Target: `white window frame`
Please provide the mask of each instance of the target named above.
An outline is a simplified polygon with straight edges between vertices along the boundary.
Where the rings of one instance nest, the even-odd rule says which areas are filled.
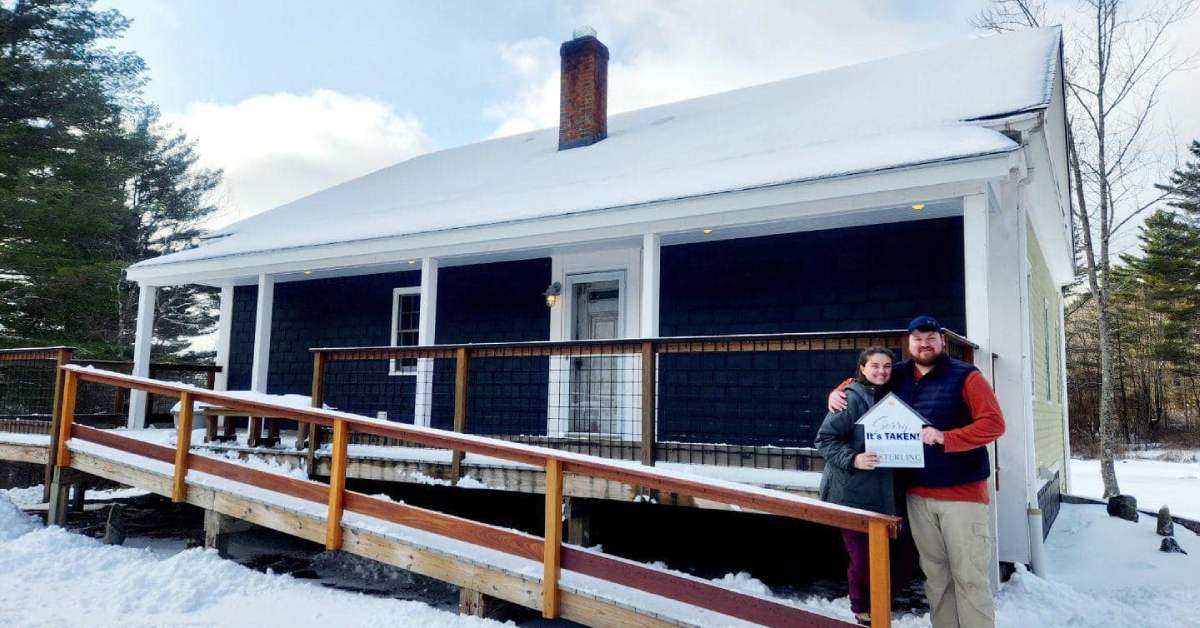
[[[397,347],[399,336],[400,297],[414,295],[421,296],[421,286],[416,286],[394,288],[392,302],[392,312],[390,346]],[[396,376],[416,376],[418,369],[417,365],[409,366],[399,366],[396,359],[391,359],[389,363],[389,375]],[[419,327],[420,323],[418,317],[418,326],[416,330],[419,336],[420,331]]]
[[[1048,299],[1043,298],[1043,324],[1045,337],[1044,340],[1044,366],[1046,381],[1046,402],[1051,403],[1054,401],[1053,392],[1050,348],[1051,344],[1050,340],[1051,328],[1049,314],[1049,304]]]

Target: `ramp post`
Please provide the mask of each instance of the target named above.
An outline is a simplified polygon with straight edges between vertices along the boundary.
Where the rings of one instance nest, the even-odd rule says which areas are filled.
[[[326,549],[331,550],[341,549],[342,544],[342,536],[341,521],[343,509],[347,459],[348,424],[342,419],[335,419],[333,429],[332,457],[329,490],[329,503],[327,520],[326,543]]]
[[[71,434],[71,429],[74,419],[78,379],[74,372],[66,371],[64,378],[64,393],[54,458],[56,466],[61,469],[70,465],[70,454],[67,444]]]
[[[648,341],[642,344],[641,355],[641,439],[640,458],[643,465],[651,466],[655,465],[656,421],[656,380],[657,358],[653,342]]]
[[[186,480],[193,420],[193,402],[191,393],[185,391],[180,394],[180,404],[179,423],[177,431],[174,473],[172,488],[172,501],[178,503],[185,502],[187,490]]]
[[[69,495],[72,483],[82,481],[82,476],[72,469],[63,467],[55,467],[54,475],[50,488],[50,498],[48,502],[47,525],[64,525],[66,521],[69,503]]]
[[[562,469],[560,460],[552,457],[547,459],[545,478],[545,519],[544,544],[543,605],[543,617],[550,619],[557,618],[560,613],[560,600],[558,582],[560,571],[560,564],[562,533],[563,498],[562,491]]]
[[[886,523],[881,521],[870,521],[868,528],[869,559],[870,569],[870,594],[871,624],[873,628],[889,628],[891,620],[891,601],[892,595],[890,577],[889,533]]]
[[[62,403],[64,394],[66,372],[61,367],[70,363],[73,355],[73,348],[61,348],[57,350],[55,365],[55,385],[52,399],[50,432],[50,442],[48,450],[48,458],[44,476],[43,501],[50,502],[50,486],[53,480],[54,469],[56,465],[57,439],[61,418]]]
[[[308,449],[305,468],[310,480],[313,476],[315,469],[315,459],[316,449],[319,444],[317,440],[320,428],[316,423],[304,422],[298,422],[296,448],[303,449],[306,437],[308,441]],[[320,409],[324,406],[323,398],[327,363],[323,351],[317,350],[313,356],[313,365],[311,389],[311,406]]]
[[[456,371],[453,428],[455,432],[466,433],[467,396],[468,386],[469,356],[465,347],[460,347],[456,353]],[[461,476],[461,464],[465,453],[460,450],[453,450],[451,464],[451,475],[450,480],[452,485],[456,485]]]

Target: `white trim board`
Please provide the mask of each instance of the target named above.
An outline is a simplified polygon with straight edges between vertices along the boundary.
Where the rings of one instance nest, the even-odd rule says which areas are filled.
[[[501,250],[532,249],[608,239],[641,237],[645,232],[669,234],[706,228],[856,212],[865,209],[907,206],[911,202],[958,197],[979,189],[985,180],[1007,176],[1015,158],[1012,152],[949,162],[659,202],[538,219],[367,240],[132,268],[127,272],[130,280],[151,285],[249,283],[249,278],[263,273],[282,274],[324,269],[379,265],[383,268],[426,256],[449,257]]]

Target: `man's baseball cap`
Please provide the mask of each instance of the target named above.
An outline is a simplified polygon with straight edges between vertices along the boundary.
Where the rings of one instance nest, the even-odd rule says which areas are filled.
[[[928,332],[933,331],[940,332],[944,330],[939,322],[933,317],[926,315],[921,315],[911,320],[907,329],[910,334],[916,331]]]

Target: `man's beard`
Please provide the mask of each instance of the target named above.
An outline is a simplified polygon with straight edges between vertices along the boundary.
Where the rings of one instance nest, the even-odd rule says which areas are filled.
[[[922,366],[930,366],[936,363],[941,357],[944,350],[933,353],[927,357],[919,353],[912,356],[913,361]]]

